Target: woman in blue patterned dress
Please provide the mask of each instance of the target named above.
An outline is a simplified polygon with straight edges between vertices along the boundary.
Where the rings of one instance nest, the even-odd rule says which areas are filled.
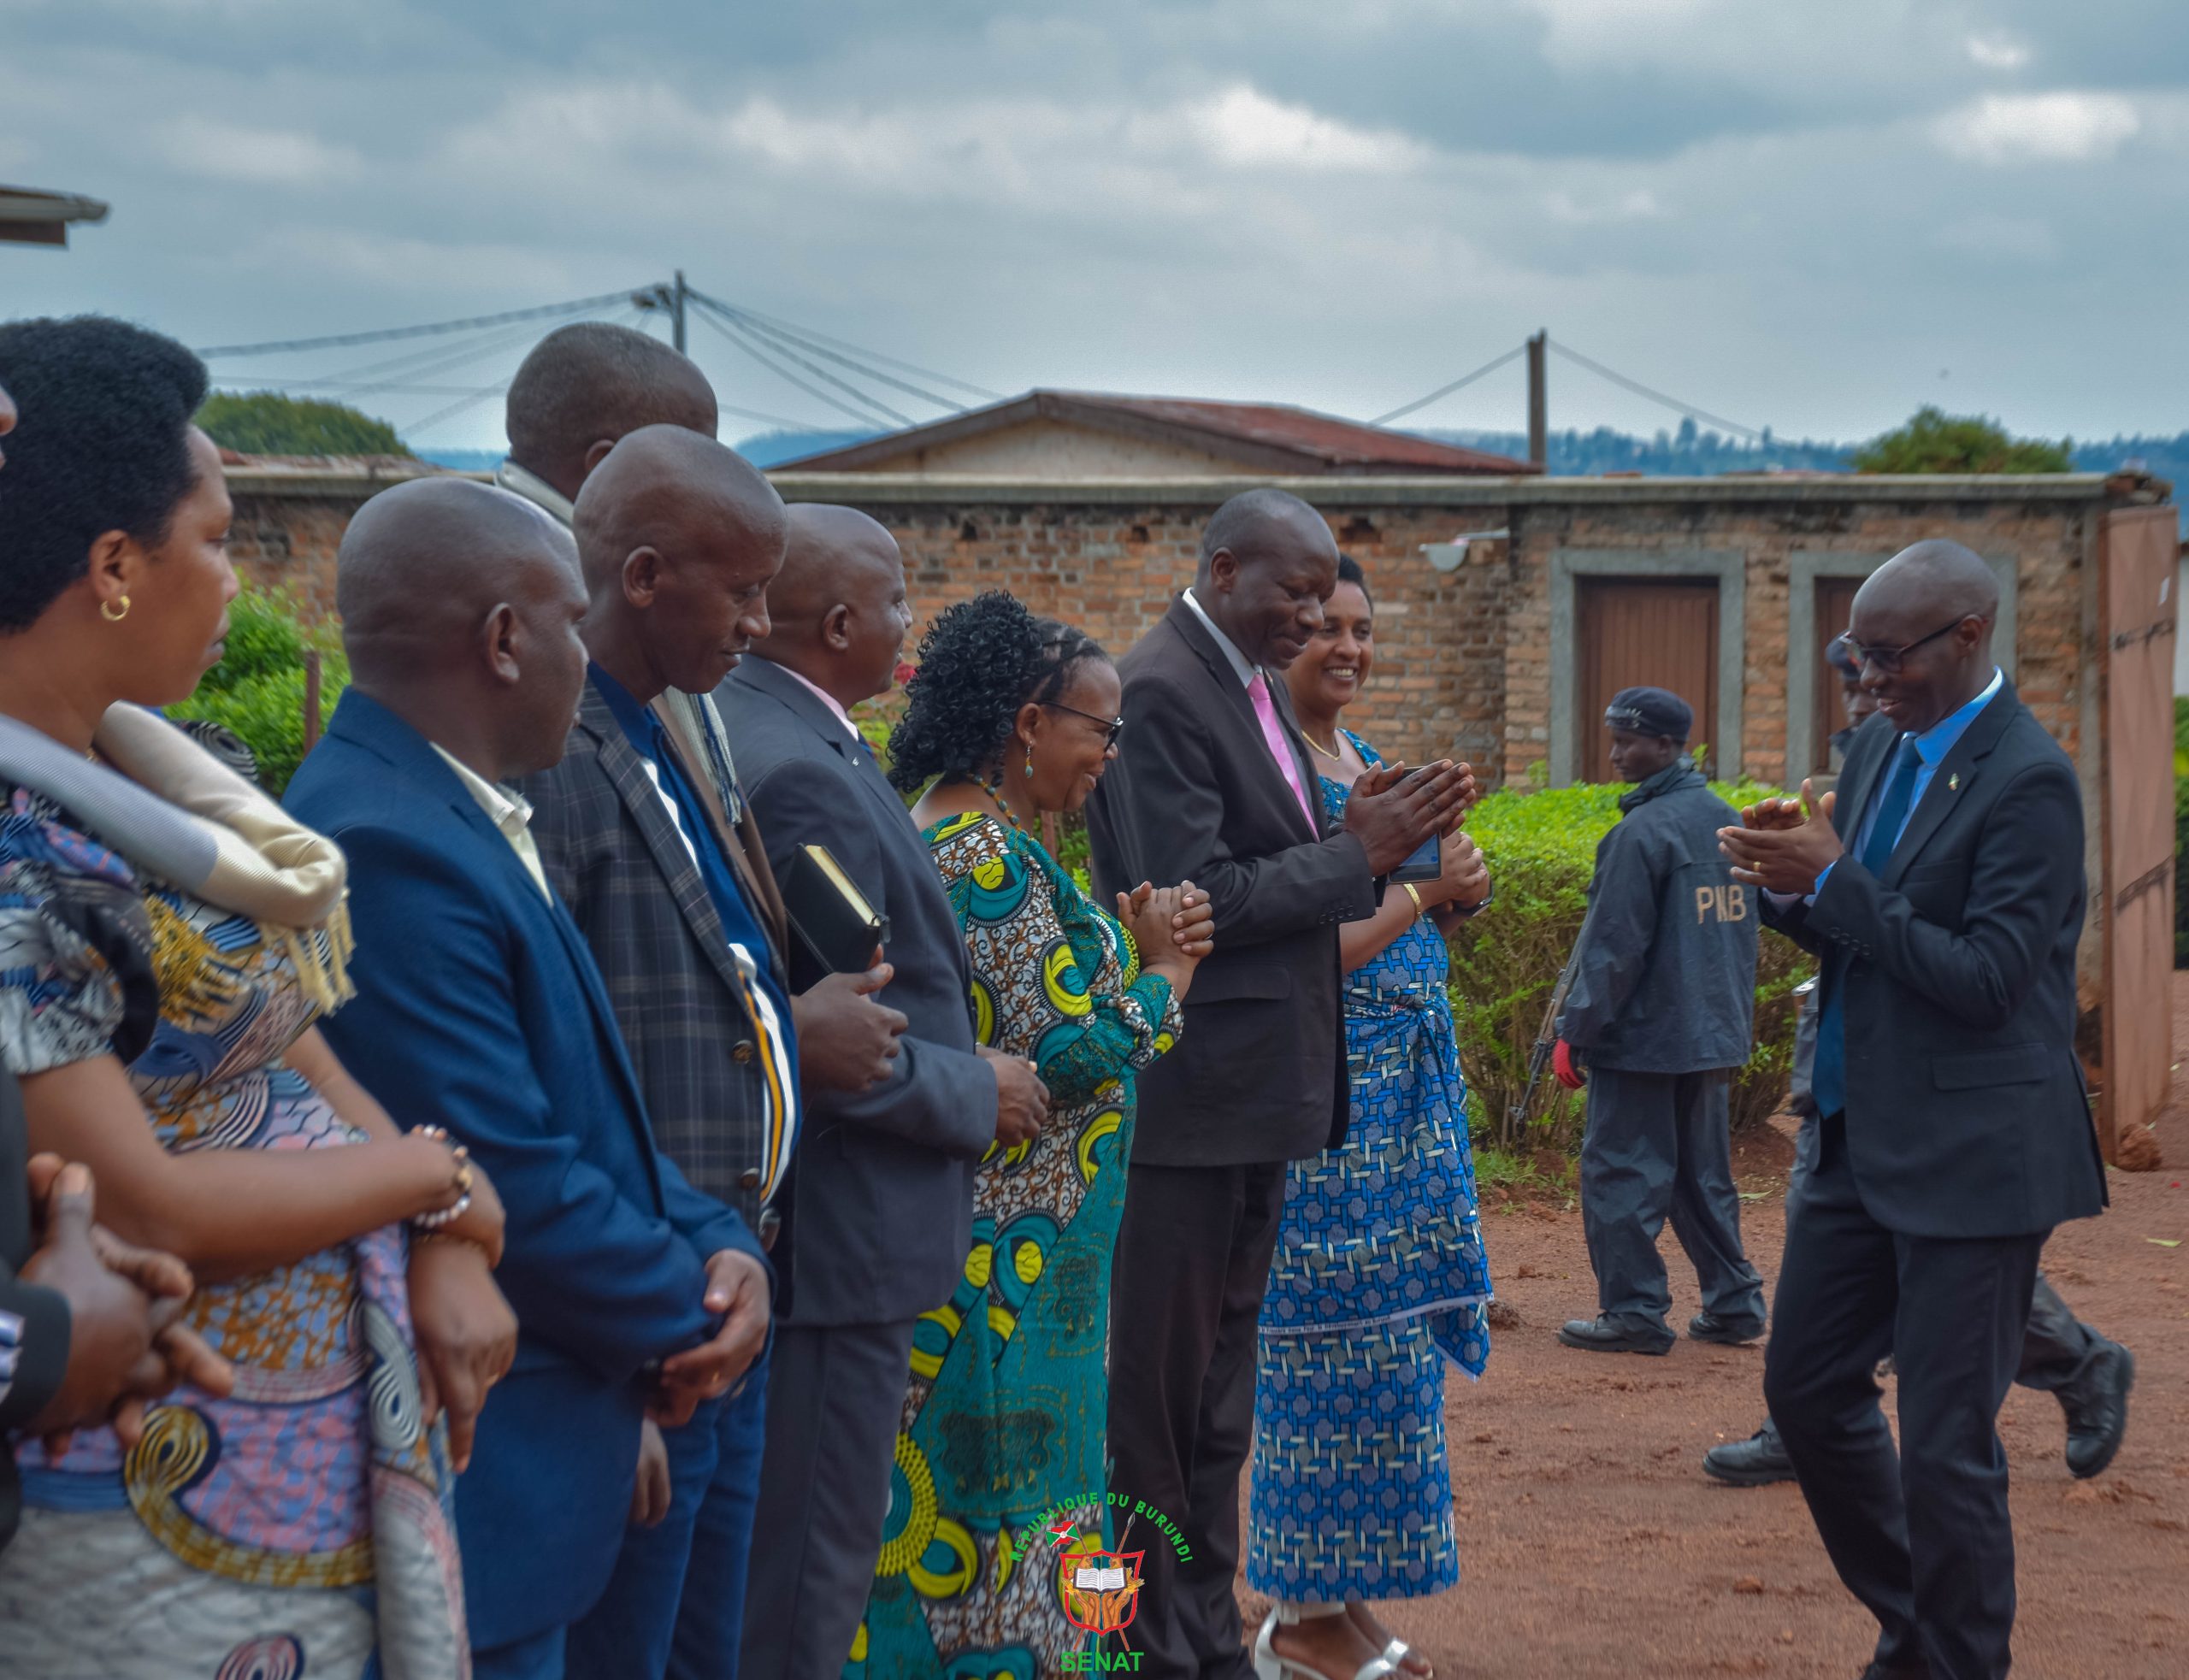
[[[1079,811],[1113,752],[1120,681],[1103,651],[1079,632],[1033,616],[1010,595],[994,592],[944,611],[923,643],[906,716],[891,739],[892,779],[908,793],[928,787],[916,810],[965,933],[979,1042],[1034,1062],[1050,1093],[1050,1113],[1038,1137],[982,1161],[976,1181],[973,1246],[958,1294],[918,1325],[885,1542],[848,1677],[884,1680],[1049,1680],[1094,1637],[1072,1624],[1074,1559],[1105,1542],[1107,1288],[1133,1132],[1136,1076],[1174,1043],[1194,969],[1210,947],[1207,900],[1187,886],[1122,897],[1114,917],[1092,901],[1034,834],[1044,815]]]
[[[400,1132],[335,1062],[314,1023],[346,995],[343,858],[190,737],[142,708],[184,699],[216,657],[235,580],[224,551],[230,511],[216,449],[190,421],[206,390],[204,368],[180,345],[116,321],[88,319],[0,325],[0,374],[23,410],[0,481],[0,1058],[19,1077],[31,1141],[92,1168],[100,1217],[123,1237],[178,1254],[198,1280],[186,1319],[234,1368],[230,1395],[183,1386],[149,1409],[141,1441],[127,1451],[112,1429],[80,1431],[60,1450],[22,1443],[22,1529],[0,1561],[0,1676],[56,1680],[462,1679],[469,1662],[449,1497],[481,1398],[513,1356],[516,1326],[488,1272],[503,1223],[490,1188],[442,1135]],[[429,1378],[466,1437],[451,1453]]]
[[[1486,1309],[1492,1293],[1478,1225],[1463,1081],[1448,998],[1444,927],[1488,903],[1489,876],[1471,840],[1459,833],[1443,841],[1444,872],[1437,881],[1388,887],[1378,915],[1342,929],[1353,1112],[1342,1147],[1293,1165],[1260,1323],[1247,1581],[1277,1602],[1257,1643],[1257,1671],[1270,1680],[1360,1680],[1434,1673],[1427,1659],[1394,1638],[1367,1606],[1370,1600],[1441,1593],[1460,1577],[1442,1408],[1447,1360],[1478,1377],[1489,1353]],[[1365,740],[1338,728],[1339,714],[1358,695],[1372,664],[1372,607],[1360,568],[1346,557],[1320,632],[1286,675],[1299,724],[1319,758],[1321,798],[1332,816],[1342,811],[1355,778],[1383,760]]]

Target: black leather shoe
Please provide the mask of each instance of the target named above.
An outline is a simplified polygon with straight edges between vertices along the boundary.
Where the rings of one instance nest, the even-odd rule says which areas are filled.
[[[1594,1318],[1568,1321],[1559,1331],[1559,1340],[1567,1346],[1601,1353],[1631,1353],[1661,1356],[1669,1352],[1675,1340],[1669,1329],[1601,1315]]]
[[[1760,1321],[1752,1324],[1730,1323],[1705,1310],[1690,1319],[1686,1329],[1690,1339],[1736,1347],[1750,1345],[1762,1335],[1765,1325]]]
[[[1726,1484],[1742,1487],[1755,1487],[1795,1480],[1795,1471],[1774,1426],[1767,1418],[1764,1427],[1746,1441],[1720,1444],[1707,1451],[1702,1465],[1707,1474]]]
[[[2110,1465],[2122,1443],[2127,1423],[2127,1397],[2135,1376],[2135,1358],[2125,1347],[2109,1341],[2099,1349],[2085,1374],[2074,1383],[2057,1391],[2067,1420],[2066,1463],[2074,1478],[2087,1479],[2099,1475]]]

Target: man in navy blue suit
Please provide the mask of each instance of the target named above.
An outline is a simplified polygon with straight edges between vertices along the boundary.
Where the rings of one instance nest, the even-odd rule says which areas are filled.
[[[1881,1624],[1870,1680],[2004,1680],[2016,1607],[2008,1469],[1995,1418],[2023,1354],[2039,1253],[2053,1227],[2099,1212],[2107,1192],[2075,1049],[2076,949],[2086,909],[2082,799],[2073,763],[2020,699],[1991,653],[1998,592],[1985,561],[1958,544],[1929,540],[1901,551],[1856,595],[1849,645],[1879,710],[1855,736],[1838,789],[1817,802],[1763,801],[1720,836],[1739,880],[1766,890],[1765,918],[1819,955],[1821,980],[1810,1093],[1819,1117],[1807,1171],[1788,1202],[1787,1238],[1765,1365],[1765,1395],[1822,1539],[1843,1580]],[[1882,1414],[1873,1368],[1890,1352],[1897,1367],[1898,1447]]]
[[[353,679],[324,740],[292,783],[287,805],[349,853],[357,997],[328,1028],[345,1064],[405,1123],[445,1124],[491,1173],[508,1213],[505,1254],[497,1278],[520,1321],[513,1368],[485,1414],[457,1502],[475,1672],[492,1680],[552,1680],[563,1673],[566,1629],[600,1595],[618,1553],[632,1498],[642,1417],[677,1424],[733,1383],[762,1349],[773,1281],[759,1246],[735,1211],[694,1191],[655,1145],[606,993],[584,940],[548,887],[511,781],[556,763],[576,715],[587,657],[577,628],[587,605],[569,534],[519,498],[471,481],[428,479],[386,491],[351,523],[338,556],[337,596]]]

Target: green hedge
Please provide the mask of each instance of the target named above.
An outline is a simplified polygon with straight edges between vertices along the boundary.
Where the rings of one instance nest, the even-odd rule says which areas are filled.
[[[1496,897],[1493,908],[1459,928],[1452,940],[1451,1000],[1479,1134],[1527,1147],[1577,1148],[1584,1105],[1549,1080],[1537,1093],[1531,1136],[1506,1140],[1504,1117],[1525,1085],[1528,1058],[1552,989],[1582,925],[1596,843],[1618,819],[1621,786],[1593,785],[1541,792],[1501,791],[1483,800],[1466,825],[1490,864]],[[1757,989],[1755,1052],[1733,1083],[1732,1113],[1735,1128],[1756,1124],[1781,1106],[1790,1076],[1796,1005],[1791,989],[1812,970],[1808,957],[1787,940],[1767,936],[1761,944]],[[1755,785],[1720,783],[1714,789],[1736,806],[1779,791]]]
[[[175,718],[202,719],[220,724],[243,740],[257,757],[262,785],[278,799],[300,762],[304,752],[306,649],[316,648],[322,655],[322,719],[329,718],[349,677],[338,636],[327,627],[309,631],[302,624],[293,598],[283,592],[245,591],[232,604],[224,657],[204,679],[190,700],[168,710]]]

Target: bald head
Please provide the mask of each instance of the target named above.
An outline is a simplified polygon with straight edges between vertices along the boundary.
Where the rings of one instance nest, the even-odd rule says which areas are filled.
[[[673,551],[689,544],[721,542],[765,551],[778,565],[786,539],[786,513],[780,497],[764,475],[736,453],[710,437],[671,424],[640,427],[623,437],[594,469],[576,499],[572,527],[589,587],[597,594],[618,575],[627,555],[643,546]]]
[[[1250,560],[1304,533],[1312,538],[1317,533],[1331,545],[1335,567],[1335,541],[1330,539],[1327,525],[1309,504],[1289,492],[1270,487],[1260,487],[1236,495],[1219,506],[1205,528],[1200,546],[1198,576],[1207,577],[1214,556],[1224,551]]]
[[[788,508],[789,544],[783,571],[775,591],[774,616],[787,625],[815,623],[833,608],[870,590],[880,581],[901,584],[901,556],[897,542],[884,526],[860,510],[841,505],[801,504]]]
[[[1991,640],[1999,606],[1999,587],[1991,569],[1980,556],[1957,542],[1934,539],[1916,543],[1894,556],[1868,578],[1855,597],[1851,636],[1861,669],[1860,685],[1899,730],[1921,733],[1946,717],[1984,691],[1996,669]]]
[[[714,437],[719,420],[716,398],[705,378],[685,356],[642,332],[604,323],[581,322],[558,328],[537,344],[521,366],[507,393],[505,423],[511,459],[573,498],[590,470],[625,435],[647,425],[673,425]]]
[[[1194,598],[1250,663],[1279,671],[1289,667],[1322,623],[1322,606],[1336,587],[1339,555],[1328,524],[1309,504],[1288,492],[1264,486],[1234,496],[1218,509],[1203,532]]]
[[[858,509],[829,504],[799,504],[788,509],[789,541],[783,569],[770,596],[775,632],[756,651],[771,661],[796,670],[849,706],[888,690],[911,624],[899,545],[886,528]]]
[[[595,659],[642,702],[669,688],[704,694],[721,682],[752,644],[770,633],[767,592],[784,560],[788,519],[780,497],[762,475],[729,448],[687,429],[657,424],[626,434],[593,469],[575,502],[574,528],[591,602],[584,635]]]
[[[394,486],[366,503],[347,527],[337,556],[337,604],[354,684],[493,780],[507,779],[556,762],[573,715],[585,657],[575,631],[584,602],[570,539],[552,518],[516,495],[470,480],[434,476]]]
[[[1998,610],[2000,591],[1991,567],[1969,548],[1948,539],[1928,539],[1904,548],[1872,575],[1857,594],[1856,606],[1859,613],[1866,599],[1874,608],[1911,610],[1936,622],[1956,616],[1974,616],[1994,622]]]

